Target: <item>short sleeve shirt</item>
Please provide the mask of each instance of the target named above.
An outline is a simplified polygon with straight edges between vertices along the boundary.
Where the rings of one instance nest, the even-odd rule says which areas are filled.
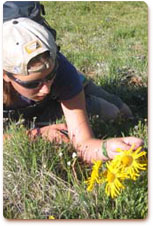
[[[73,97],[79,93],[82,89],[82,83],[79,75],[75,67],[60,53],[58,54],[59,66],[52,88],[51,94],[54,99],[56,98],[61,101],[63,100],[67,100]]]
[[[59,52],[58,55],[58,60],[59,66],[57,70],[56,76],[52,85],[50,96],[51,94],[51,99],[58,100],[58,101],[67,100],[72,98],[76,95],[80,93],[82,90],[82,83],[78,72],[74,66],[69,62],[63,54]],[[30,100],[27,98],[21,95],[19,101],[13,106],[7,107],[7,109],[12,110],[27,107],[27,106],[35,104],[35,101]],[[4,108],[5,110],[5,105]]]

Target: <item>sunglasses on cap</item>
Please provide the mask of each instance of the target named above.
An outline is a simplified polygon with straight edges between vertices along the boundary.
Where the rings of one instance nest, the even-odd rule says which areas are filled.
[[[55,62],[55,65],[51,73],[48,74],[45,78],[32,81],[21,81],[20,79],[16,78],[12,75],[12,73],[7,72],[7,76],[12,80],[23,87],[29,89],[34,89],[40,87],[41,87],[42,84],[53,79],[55,76],[59,65],[58,64],[57,59]]]

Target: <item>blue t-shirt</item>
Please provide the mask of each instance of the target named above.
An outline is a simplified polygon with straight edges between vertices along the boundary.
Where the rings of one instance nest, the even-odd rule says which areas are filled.
[[[59,67],[57,71],[55,79],[53,84],[51,88],[51,94],[54,99],[56,99],[56,98],[61,101],[63,100],[67,100],[73,97],[79,93],[82,89],[82,83],[78,72],[74,66],[65,58],[65,56],[60,53],[58,53]]]
[[[59,52],[58,54],[58,58],[59,66],[57,70],[56,76],[52,85],[50,94],[52,99],[60,101],[65,100],[71,99],[72,98],[76,95],[80,93],[82,90],[82,76],[78,72],[74,66],[68,61],[64,55]],[[36,102],[25,97],[21,95],[20,94],[19,100],[15,105],[7,107],[7,109],[13,110],[26,107],[30,105],[35,104]]]

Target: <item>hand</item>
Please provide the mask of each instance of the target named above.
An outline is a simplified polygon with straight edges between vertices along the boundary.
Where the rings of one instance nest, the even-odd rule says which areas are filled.
[[[134,150],[136,150],[139,146],[143,146],[144,144],[143,140],[139,138],[133,137],[125,137],[121,138],[114,138],[106,140],[107,141],[106,146],[107,153],[110,159],[113,159],[115,156],[116,155],[120,153],[116,152],[116,149],[119,148],[123,150],[129,150],[134,143],[135,145]]]
[[[29,132],[28,134],[28,136],[29,134],[31,139],[35,139],[38,135],[42,136],[43,138],[48,140],[52,142],[53,141],[57,142],[58,143],[64,142],[67,143],[69,142],[69,138],[67,136],[60,132],[62,130],[67,130],[67,128],[66,124],[55,124],[53,125],[45,126],[39,129],[39,133],[37,133],[37,129],[34,129]]]

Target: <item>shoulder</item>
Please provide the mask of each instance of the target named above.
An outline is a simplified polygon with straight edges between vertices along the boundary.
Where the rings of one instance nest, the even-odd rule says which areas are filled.
[[[58,55],[59,66],[58,73],[64,72],[63,73],[63,74],[65,73],[70,74],[72,73],[77,75],[78,77],[77,71],[74,65],[60,52],[58,52],[58,53],[57,57]]]
[[[70,63],[67,59],[62,53],[58,53],[59,68],[58,68],[56,77],[54,83],[54,93],[55,91],[60,100],[64,100],[69,99],[81,92],[82,88],[82,84],[77,70],[72,63]]]

